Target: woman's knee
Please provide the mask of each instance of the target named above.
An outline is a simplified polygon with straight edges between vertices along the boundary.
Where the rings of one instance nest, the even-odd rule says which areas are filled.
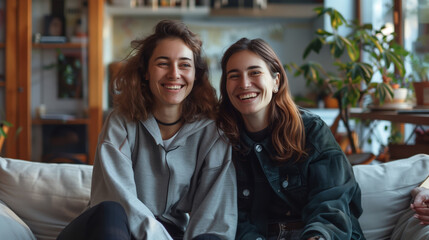
[[[193,238],[192,240],[222,240],[219,237],[213,234],[202,234],[200,235],[199,235]]]
[[[117,225],[124,224],[128,227],[128,218],[126,213],[124,209],[120,203],[112,201],[104,201],[94,206],[89,210],[92,211],[90,222],[92,224],[101,224],[108,225],[112,224]]]
[[[104,214],[118,215],[125,215],[126,217],[126,213],[124,209],[120,203],[113,201],[104,201],[94,206],[93,207],[94,211],[99,212]]]

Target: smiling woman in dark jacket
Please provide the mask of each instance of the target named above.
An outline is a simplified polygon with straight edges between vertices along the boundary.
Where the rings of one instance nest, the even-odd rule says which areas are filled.
[[[306,240],[321,239],[365,239],[357,219],[362,214],[360,189],[354,177],[351,166],[326,125],[319,117],[295,105],[290,94],[286,74],[280,61],[270,46],[261,39],[250,40],[242,38],[225,51],[222,61],[221,96],[220,115],[217,123],[228,137],[234,148],[233,160],[236,166],[238,185],[238,196],[239,218],[236,239],[302,239]]]

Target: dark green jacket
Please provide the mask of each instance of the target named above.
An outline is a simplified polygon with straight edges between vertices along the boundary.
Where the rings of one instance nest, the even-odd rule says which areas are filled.
[[[361,201],[361,194],[359,186],[354,177],[351,165],[335,140],[328,126],[316,115],[301,109],[301,114],[305,127],[307,156],[305,161],[294,164],[292,160],[280,164],[272,160],[269,156],[275,153],[271,140],[271,135],[260,142],[253,142],[247,135],[245,131],[241,131],[241,141],[244,149],[248,149],[243,153],[234,152],[233,156],[237,171],[239,219],[236,238],[248,240],[257,239],[265,239],[262,233],[258,231],[261,219],[258,203],[263,202],[266,196],[256,196],[252,194],[254,178],[246,169],[250,164],[248,160],[253,153],[259,162],[263,172],[272,189],[289,208],[284,210],[288,213],[286,218],[296,218],[302,221],[305,225],[301,238],[306,240],[309,236],[322,235],[328,240],[365,239],[357,219],[362,214]]]

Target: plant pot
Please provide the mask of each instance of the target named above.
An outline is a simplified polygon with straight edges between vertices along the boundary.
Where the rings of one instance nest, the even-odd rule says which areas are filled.
[[[395,103],[401,103],[405,102],[405,101],[407,97],[408,89],[406,88],[396,88],[398,89],[394,89],[394,96],[392,102]]]
[[[389,105],[395,104],[399,104],[404,103],[407,97],[408,91],[408,89],[406,88],[395,88],[397,89],[393,89],[393,97],[389,94],[387,94],[384,100],[384,104],[386,105],[391,104]],[[373,95],[373,103],[376,107],[377,106],[381,105],[379,99],[377,98]]]
[[[420,106],[425,105],[429,105],[429,82],[413,82],[413,84],[415,92],[416,100],[416,104]]]
[[[323,98],[324,103],[324,107],[327,108],[337,108],[339,107],[338,100],[334,97],[332,95],[328,95]]]

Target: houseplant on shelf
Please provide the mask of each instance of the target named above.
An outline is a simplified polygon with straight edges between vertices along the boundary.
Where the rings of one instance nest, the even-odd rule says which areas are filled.
[[[382,76],[386,76],[393,71],[392,68],[397,68],[397,72],[402,75],[403,73],[403,63],[402,50],[391,44],[392,34],[384,34],[382,30],[374,30],[371,24],[360,25],[354,22],[350,23],[336,10],[332,8],[325,8],[321,7],[315,9],[319,17],[328,14],[332,31],[320,29],[316,30],[316,37],[309,44],[304,51],[303,56],[304,61],[312,51],[319,54],[323,47],[328,47],[333,60],[332,63],[335,70],[334,72],[326,70],[328,66],[312,61],[308,61],[299,66],[294,63],[286,64],[285,68],[290,71],[295,70],[295,75],[302,75],[307,81],[307,83],[314,83],[332,93],[334,97],[338,100],[339,115],[346,129],[352,153],[357,153],[357,148],[349,122],[349,111],[350,107],[361,106],[365,95],[372,94],[377,98],[379,102],[383,103],[387,96],[393,97],[393,91],[389,79],[384,77],[386,81],[376,81],[373,76],[375,71],[380,72]],[[341,34],[339,29],[342,26],[351,31],[347,34]],[[361,56],[361,52],[369,53],[368,57],[365,61]]]
[[[392,104],[398,106],[404,102],[406,98],[408,90],[406,86],[408,82],[405,76],[405,68],[404,64],[406,57],[410,54],[404,48],[395,42],[394,33],[385,33],[385,25],[378,30],[373,30],[371,26],[367,26],[357,26],[357,32],[364,41],[360,41],[362,52],[366,53],[368,57],[368,61],[374,68],[381,78],[382,81],[376,86],[376,91],[374,91],[373,105],[382,105],[386,103]],[[366,41],[365,39],[372,35],[377,38],[378,41]],[[409,105],[405,105],[406,108]]]
[[[410,57],[410,61],[412,72],[409,77],[413,83],[416,99],[416,103],[418,106],[429,105],[429,53],[421,55],[411,54]]]
[[[46,70],[51,69],[57,69],[58,73],[58,98],[82,98],[81,73],[81,63],[80,59],[73,56],[69,56],[65,54],[60,48],[56,49],[57,53],[57,58],[56,62],[42,67]]]

